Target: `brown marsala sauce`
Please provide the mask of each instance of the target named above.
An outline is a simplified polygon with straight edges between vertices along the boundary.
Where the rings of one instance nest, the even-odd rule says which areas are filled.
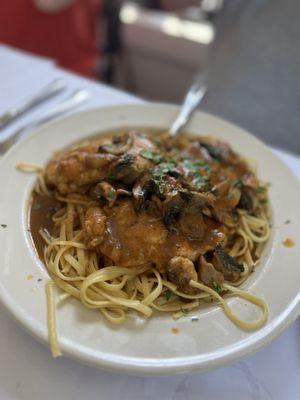
[[[63,204],[52,197],[40,195],[33,190],[32,189],[30,201],[29,199],[28,216],[29,230],[34,247],[39,257],[43,260],[44,256],[44,252],[45,242],[39,232],[41,228],[48,230],[51,234],[54,225],[52,219],[52,215],[58,210],[63,207]],[[71,145],[61,149],[61,151],[70,149],[71,148],[87,141],[97,139],[100,135],[95,135],[84,140],[80,140],[71,144]],[[128,130],[121,129],[109,132],[105,132],[101,137],[111,137],[117,134],[126,133]],[[143,129],[143,131],[150,132],[150,129]],[[163,132],[157,129],[157,134],[158,134]]]
[[[47,230],[52,234],[53,226],[52,217],[54,213],[64,206],[63,204],[51,197],[42,196],[32,191],[32,198],[29,207],[29,224],[34,245],[40,258],[43,259],[45,243],[39,232],[41,228]],[[201,242],[202,246],[210,245],[213,249],[219,240],[218,233],[222,234],[222,224],[208,218],[204,218],[208,229],[209,226],[208,234]],[[174,234],[170,239],[165,241],[163,249],[157,249],[160,256],[160,262],[162,259],[164,266],[168,259],[173,252],[174,247],[179,248],[182,240],[175,240],[179,236]],[[102,245],[107,247],[105,253],[112,253],[115,247],[124,247],[129,248],[128,243],[123,241],[128,237],[125,235],[121,235],[123,239],[118,241],[125,246],[119,246],[111,245],[112,239],[117,241],[123,226],[118,226],[117,232],[113,235],[106,235],[105,239]],[[224,170],[230,179],[234,179],[247,172],[247,167],[243,162],[240,162],[224,167]],[[190,246],[189,251],[199,247],[199,241],[186,238],[185,242]],[[215,162],[214,168],[212,176],[215,180],[219,181],[219,164]],[[100,137],[110,137],[114,134],[124,133],[128,130],[122,130],[115,132],[108,132]],[[97,139],[97,135],[73,144],[69,149],[78,144],[87,142],[89,140]],[[108,225],[114,222],[111,211],[108,216]],[[151,131],[151,136],[161,135],[163,131]],[[148,220],[146,219],[144,224],[141,225],[144,232],[144,227],[148,225]],[[147,241],[146,251],[150,245]],[[126,223],[123,228],[126,232]],[[148,130],[143,130],[146,134]],[[145,236],[143,231],[141,236]],[[136,248],[136,239],[134,242]]]
[[[29,223],[30,231],[34,246],[40,258],[43,259],[45,243],[42,237],[39,232],[41,228],[46,229],[51,233],[53,228],[52,215],[62,207],[61,203],[52,197],[42,196],[33,191],[31,200],[29,204]]]

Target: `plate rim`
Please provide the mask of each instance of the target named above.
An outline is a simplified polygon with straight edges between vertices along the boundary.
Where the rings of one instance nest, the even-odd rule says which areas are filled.
[[[276,323],[266,329],[262,328],[258,339],[251,343],[247,344],[242,348],[234,348],[224,354],[220,354],[214,358],[206,360],[204,364],[199,360],[200,356],[175,357],[169,360],[147,359],[143,359],[132,357],[113,357],[107,360],[107,353],[103,353],[106,358],[94,357],[87,352],[77,351],[65,338],[61,342],[63,351],[65,355],[90,365],[106,369],[106,370],[136,375],[168,375],[180,372],[191,372],[207,370],[212,368],[236,361],[249,354],[259,350],[262,347],[273,340],[299,316],[300,312],[300,296],[286,308],[285,314],[280,318],[276,318]],[[145,109],[161,107],[168,109],[175,113],[179,110],[179,106],[163,103],[124,104],[102,107],[95,107],[60,118],[36,129],[23,139],[14,145],[0,160],[0,168],[5,161],[10,158],[12,153],[19,150],[22,147],[23,143],[33,139],[42,133],[45,127],[49,128],[66,120],[71,120],[76,115],[93,113],[106,109],[110,109],[116,111],[121,109],[125,112],[126,109],[139,108]],[[48,340],[40,329],[30,324],[30,319],[22,317],[11,303],[0,281],[0,301],[19,324],[20,324],[32,335],[40,341],[48,344]],[[257,145],[262,146],[285,170],[299,187],[299,182],[291,170],[287,167],[285,163],[277,157],[266,144],[243,128],[229,121],[209,113],[197,110],[197,114],[204,114],[216,120],[238,129],[255,141]]]

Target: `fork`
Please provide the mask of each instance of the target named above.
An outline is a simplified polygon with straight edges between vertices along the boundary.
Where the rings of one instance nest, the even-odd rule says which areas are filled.
[[[60,79],[56,79],[44,87],[38,92],[33,96],[27,100],[22,104],[16,107],[10,109],[0,116],[0,129],[4,127],[22,115],[26,112],[37,106],[41,104],[50,98],[58,94],[63,90],[64,90],[67,85],[66,80],[58,78]]]
[[[83,89],[79,89],[74,91],[69,97],[51,108],[47,111],[41,116],[36,119],[29,124],[25,125],[18,129],[6,140],[0,143],[0,152],[3,153],[6,151],[20,138],[30,129],[31,130],[62,115],[66,113],[72,109],[79,106],[83,102],[91,95],[87,90]]]
[[[203,99],[207,92],[207,77],[205,72],[203,73],[199,73],[194,79],[184,99],[180,110],[178,115],[175,120],[172,124],[169,131],[172,136],[174,136],[178,134],[188,122],[195,111]]]

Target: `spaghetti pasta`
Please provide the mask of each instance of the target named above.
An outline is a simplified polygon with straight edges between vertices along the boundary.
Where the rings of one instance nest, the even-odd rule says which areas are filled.
[[[60,204],[51,216],[52,228],[50,232],[41,225],[39,231],[44,243],[44,250],[42,256],[51,280],[46,284],[49,339],[53,355],[60,356],[55,323],[55,305],[53,284],[65,293],[61,301],[71,296],[76,298],[87,308],[100,311],[111,324],[123,324],[129,314],[133,311],[148,319],[154,311],[172,313],[174,318],[178,318],[202,304],[212,303],[221,307],[229,319],[240,328],[247,330],[259,329],[265,322],[268,316],[268,307],[264,300],[238,287],[245,282],[257,264],[264,244],[270,236],[270,232],[265,189],[262,198],[255,195],[258,185],[255,175],[250,175],[248,167],[235,159],[232,163],[239,172],[234,172],[247,182],[239,183],[239,188],[226,180],[217,181],[208,194],[200,191],[202,203],[196,204],[196,212],[189,209],[186,213],[187,218],[192,214],[192,222],[182,224],[183,217],[173,218],[168,235],[162,235],[167,251],[175,252],[170,239],[182,238],[182,249],[177,241],[175,257],[170,254],[169,259],[177,261],[176,268],[186,268],[182,276],[187,277],[184,286],[170,267],[170,260],[166,269],[154,258],[125,264],[119,244],[109,247],[113,239],[112,232],[120,222],[119,218],[113,219],[116,208],[118,190],[127,196],[135,196],[137,192],[135,185],[130,193],[118,184],[115,188],[109,185],[109,191],[105,192],[106,186],[101,183],[101,199],[106,196],[107,205],[103,205],[106,215],[99,211],[99,202],[86,190],[73,185],[76,190],[68,192],[60,183],[53,189],[47,180],[47,174],[44,169],[34,164],[19,163],[18,168],[27,172],[39,173],[35,191],[40,196],[49,197]],[[246,322],[233,313],[226,299],[226,293],[245,299],[260,308],[261,316],[256,320]],[[182,173],[189,179],[191,169],[194,174],[188,184],[193,184],[195,178],[202,183],[206,180],[196,170],[196,166],[202,172],[203,163],[195,164],[182,160]],[[111,234],[106,242],[102,237],[103,233],[98,225],[91,228],[87,221],[90,210],[97,212],[97,223],[103,218],[111,218],[105,235]],[[173,186],[169,196],[160,194],[152,195],[150,207],[154,204],[161,208],[161,198],[166,199],[161,212],[166,213],[169,198],[174,199],[179,186]],[[183,248],[195,249],[197,245],[201,249],[198,253],[200,269],[196,272],[189,256],[182,257]],[[159,187],[166,171],[170,173],[170,165],[165,165],[168,161],[159,161],[163,164],[159,173],[154,169],[152,180]],[[254,197],[255,208],[250,212],[243,206],[241,198],[243,190]],[[185,189],[176,206],[184,207],[185,197],[189,203],[193,205],[196,189],[189,192]],[[202,233],[201,240],[189,236],[191,231],[193,235],[198,234],[198,222],[203,224],[210,233],[208,238]],[[158,232],[162,225],[162,218],[156,215],[150,222]],[[222,163],[217,161],[211,165],[205,164],[206,170],[222,168]],[[145,218],[142,211],[132,211],[131,207],[129,211],[140,218]],[[157,251],[156,246],[147,244],[147,252]],[[128,207],[132,199],[119,201]],[[173,184],[172,174],[165,186]],[[209,145],[205,143],[206,150],[214,154]],[[207,282],[207,273],[212,273],[212,278]],[[164,214],[163,221],[167,226],[169,222]],[[179,234],[178,230],[184,233],[188,240]],[[154,157],[145,152],[145,158]],[[121,264],[115,261],[117,253]],[[190,264],[181,262],[184,257]],[[199,209],[204,212],[199,219]],[[91,231],[94,236],[91,242]],[[129,246],[128,253],[132,251]]]

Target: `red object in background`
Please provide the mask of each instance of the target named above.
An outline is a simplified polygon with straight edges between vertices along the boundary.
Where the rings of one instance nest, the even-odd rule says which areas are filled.
[[[99,57],[99,49],[97,49],[96,30],[97,23],[100,19],[101,4],[102,0],[78,0],[65,9],[56,13],[49,13],[41,11],[36,7],[33,0],[11,0],[7,1],[1,1],[0,22],[0,41],[36,54],[41,55],[55,59],[60,66],[90,77],[95,77],[97,60]]]

